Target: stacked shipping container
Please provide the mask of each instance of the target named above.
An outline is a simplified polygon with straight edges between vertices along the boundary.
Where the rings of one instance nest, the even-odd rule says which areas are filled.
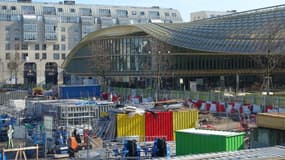
[[[173,140],[173,135],[172,112],[147,112],[145,113],[146,119],[146,129],[145,127],[146,133],[147,141],[152,141],[156,138],[154,137],[162,137],[166,138],[167,141],[169,141]]]
[[[130,116],[127,114],[117,114],[117,137],[132,136],[139,136],[141,141],[145,140],[146,141],[153,141],[157,137],[164,137],[168,141],[174,140],[173,134],[175,130],[180,129],[192,128],[196,127],[198,119],[198,110],[181,110],[183,111],[163,112],[147,112],[143,115],[134,114],[134,116]]]
[[[140,137],[140,141],[143,141],[145,136],[145,116],[143,115],[136,114],[132,116],[130,116],[127,114],[117,114],[117,137],[137,136],[139,136]]]
[[[189,111],[187,110],[185,111],[174,111],[173,114],[173,129],[174,141],[176,138],[174,137],[176,137],[174,132],[177,130],[192,128],[195,128],[198,122],[198,112],[197,110],[193,110]]]

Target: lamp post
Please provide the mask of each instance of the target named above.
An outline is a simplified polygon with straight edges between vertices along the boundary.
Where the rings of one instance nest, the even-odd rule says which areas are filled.
[[[180,78],[179,80],[180,86],[181,91],[182,89],[182,87],[184,83],[183,78]]]
[[[157,68],[156,84],[156,100],[157,102],[159,98],[160,86],[160,55],[161,51],[158,51],[157,54],[156,58]]]

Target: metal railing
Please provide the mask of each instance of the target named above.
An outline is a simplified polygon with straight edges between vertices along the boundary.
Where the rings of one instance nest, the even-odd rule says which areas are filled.
[[[278,107],[284,107],[285,109],[285,97],[283,96],[278,96],[258,95],[253,93],[249,94],[242,94],[244,95],[234,93],[234,92],[229,93],[220,91],[218,92],[212,91],[204,92],[200,91],[192,92],[194,91],[174,90],[160,90],[159,95],[159,99],[185,99],[200,100],[207,101],[228,102],[239,102],[247,104],[249,104],[270,105]],[[142,98],[153,97],[154,99],[156,93],[155,89],[141,89],[121,88],[112,88],[112,91],[121,96],[122,100],[127,100],[128,96],[135,95],[144,97]]]

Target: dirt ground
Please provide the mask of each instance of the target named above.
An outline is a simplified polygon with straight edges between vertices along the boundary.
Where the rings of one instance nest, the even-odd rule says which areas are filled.
[[[243,128],[241,124],[240,115],[233,115],[229,116],[223,115],[217,115],[219,114],[214,115],[209,113],[205,114],[199,114],[199,119],[200,125],[199,123],[199,128],[204,128],[217,130],[234,131],[243,131],[244,128]],[[248,125],[249,128],[252,128],[256,127],[255,120],[251,117],[247,117],[247,119],[243,121]]]

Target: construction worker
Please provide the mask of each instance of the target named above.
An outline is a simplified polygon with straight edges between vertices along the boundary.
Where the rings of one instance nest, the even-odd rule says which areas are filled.
[[[88,128],[85,128],[83,131],[83,139],[85,146],[86,144],[88,148],[88,135],[89,133]]]
[[[69,138],[69,144],[70,152],[69,153],[70,157],[75,157],[75,152],[77,152],[79,147],[79,145],[74,134]]]
[[[11,124],[10,126],[9,124],[9,128],[7,132],[8,140],[7,148],[13,148],[13,135],[14,131]]]
[[[80,134],[77,132],[77,129],[74,129],[73,134],[76,139],[78,144],[82,143],[81,142]]]

